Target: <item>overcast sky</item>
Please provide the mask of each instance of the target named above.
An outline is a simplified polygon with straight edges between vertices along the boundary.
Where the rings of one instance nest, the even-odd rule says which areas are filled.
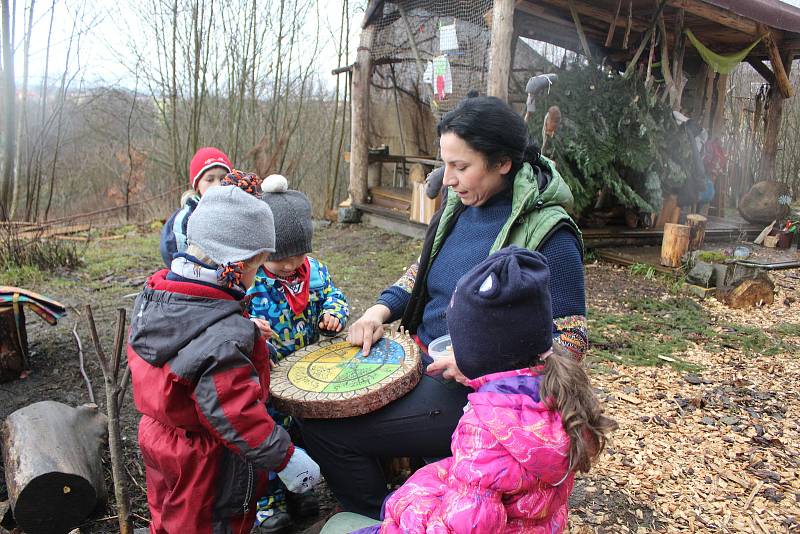
[[[56,4],[56,13],[51,41],[50,64],[51,76],[62,71],[66,59],[70,33],[77,6],[85,4],[86,10],[82,17],[85,22],[94,21],[91,30],[82,36],[79,59],[84,81],[87,85],[120,85],[133,87],[133,78],[123,62],[131,54],[126,54],[130,37],[143,31],[141,22],[147,14],[132,9],[129,2],[102,0],[58,0]],[[31,46],[30,83],[35,86],[40,82],[44,68],[49,16],[47,12],[52,2],[40,0],[35,3],[36,8],[33,38]],[[319,0],[323,39],[338,29],[343,0]],[[329,74],[336,66],[336,45],[330,43],[322,48],[317,67],[323,81],[334,84],[334,77]],[[352,63],[357,45],[365,0],[350,0],[352,15],[351,19],[350,58]],[[17,51],[15,68],[18,80],[22,73],[22,51],[21,38],[23,34],[24,8],[26,1],[17,1],[16,29]],[[781,0],[787,3],[800,8],[800,0]],[[74,59],[70,70],[75,71],[77,64]],[[264,2],[266,7],[272,2]]]
[[[84,81],[87,85],[114,85],[133,86],[133,78],[123,61],[132,55],[127,52],[131,36],[145,31],[140,20],[147,14],[134,11],[128,2],[118,2],[112,3],[107,0],[61,0],[56,3],[49,59],[51,84],[55,73],[61,74],[66,59],[73,20],[78,14],[87,25],[91,23],[92,29],[81,36],[80,58],[71,57],[71,70],[75,71],[79,59]],[[39,0],[35,5],[34,24],[30,58],[30,85],[35,86],[41,81],[45,65],[50,2]],[[329,39],[330,33],[338,33],[343,0],[319,0],[321,39]],[[326,47],[322,45],[317,69],[323,79],[333,84],[335,80],[329,72],[337,66],[336,44],[328,42]],[[23,5],[29,2],[17,1],[17,6],[15,39],[17,43],[17,52],[15,58],[15,69],[18,81],[22,77],[23,43]],[[351,62],[355,52],[363,13],[359,0],[350,0],[352,14],[351,21]],[[81,14],[77,12],[77,7],[85,3],[87,9]]]

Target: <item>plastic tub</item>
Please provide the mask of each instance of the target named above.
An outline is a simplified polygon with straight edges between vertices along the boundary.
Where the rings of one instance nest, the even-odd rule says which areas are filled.
[[[443,357],[452,356],[453,352],[450,335],[444,335],[432,341],[428,346],[428,354],[434,361]]]

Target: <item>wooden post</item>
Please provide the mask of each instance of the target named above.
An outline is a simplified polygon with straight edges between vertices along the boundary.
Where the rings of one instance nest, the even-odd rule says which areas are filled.
[[[688,249],[690,240],[690,227],[685,225],[666,223],[664,227],[660,261],[661,265],[669,267],[681,267],[681,258]]]
[[[487,95],[497,97],[504,101],[508,101],[508,83],[511,66],[511,51],[513,31],[513,22],[515,6],[514,0],[495,0],[493,5],[490,50],[490,62],[487,89]]]
[[[351,99],[351,138],[350,159],[349,192],[352,201],[357,204],[365,204],[368,196],[369,121],[369,89],[372,69],[371,60],[371,50],[375,29],[373,25],[362,30],[361,43],[357,50],[356,61],[353,68]]]
[[[698,250],[703,246],[707,218],[699,214],[688,214],[686,217],[686,222],[690,229],[690,240],[688,250],[691,251]]]
[[[769,180],[774,179],[775,167],[778,148],[778,139],[783,110],[784,98],[778,89],[778,84],[771,86],[769,93],[763,152],[760,165],[760,179],[765,180]],[[789,75],[792,64],[793,51],[785,51],[782,60],[784,64],[786,74]],[[776,69],[776,65],[773,64],[773,73]]]

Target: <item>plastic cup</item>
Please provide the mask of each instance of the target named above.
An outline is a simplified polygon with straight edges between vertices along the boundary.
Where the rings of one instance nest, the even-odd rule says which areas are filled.
[[[452,356],[453,354],[452,344],[450,335],[444,335],[432,341],[428,346],[428,355],[435,361],[441,358]]]

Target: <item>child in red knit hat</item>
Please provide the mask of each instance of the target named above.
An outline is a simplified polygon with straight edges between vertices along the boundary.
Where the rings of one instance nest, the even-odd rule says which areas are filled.
[[[171,215],[163,227],[161,236],[160,251],[165,266],[169,268],[175,253],[185,251],[187,246],[186,235],[188,219],[196,207],[200,199],[208,189],[219,184],[223,177],[232,171],[233,167],[227,155],[219,149],[212,147],[199,148],[192,159],[189,166],[189,182],[192,189],[183,195],[180,208]]]

